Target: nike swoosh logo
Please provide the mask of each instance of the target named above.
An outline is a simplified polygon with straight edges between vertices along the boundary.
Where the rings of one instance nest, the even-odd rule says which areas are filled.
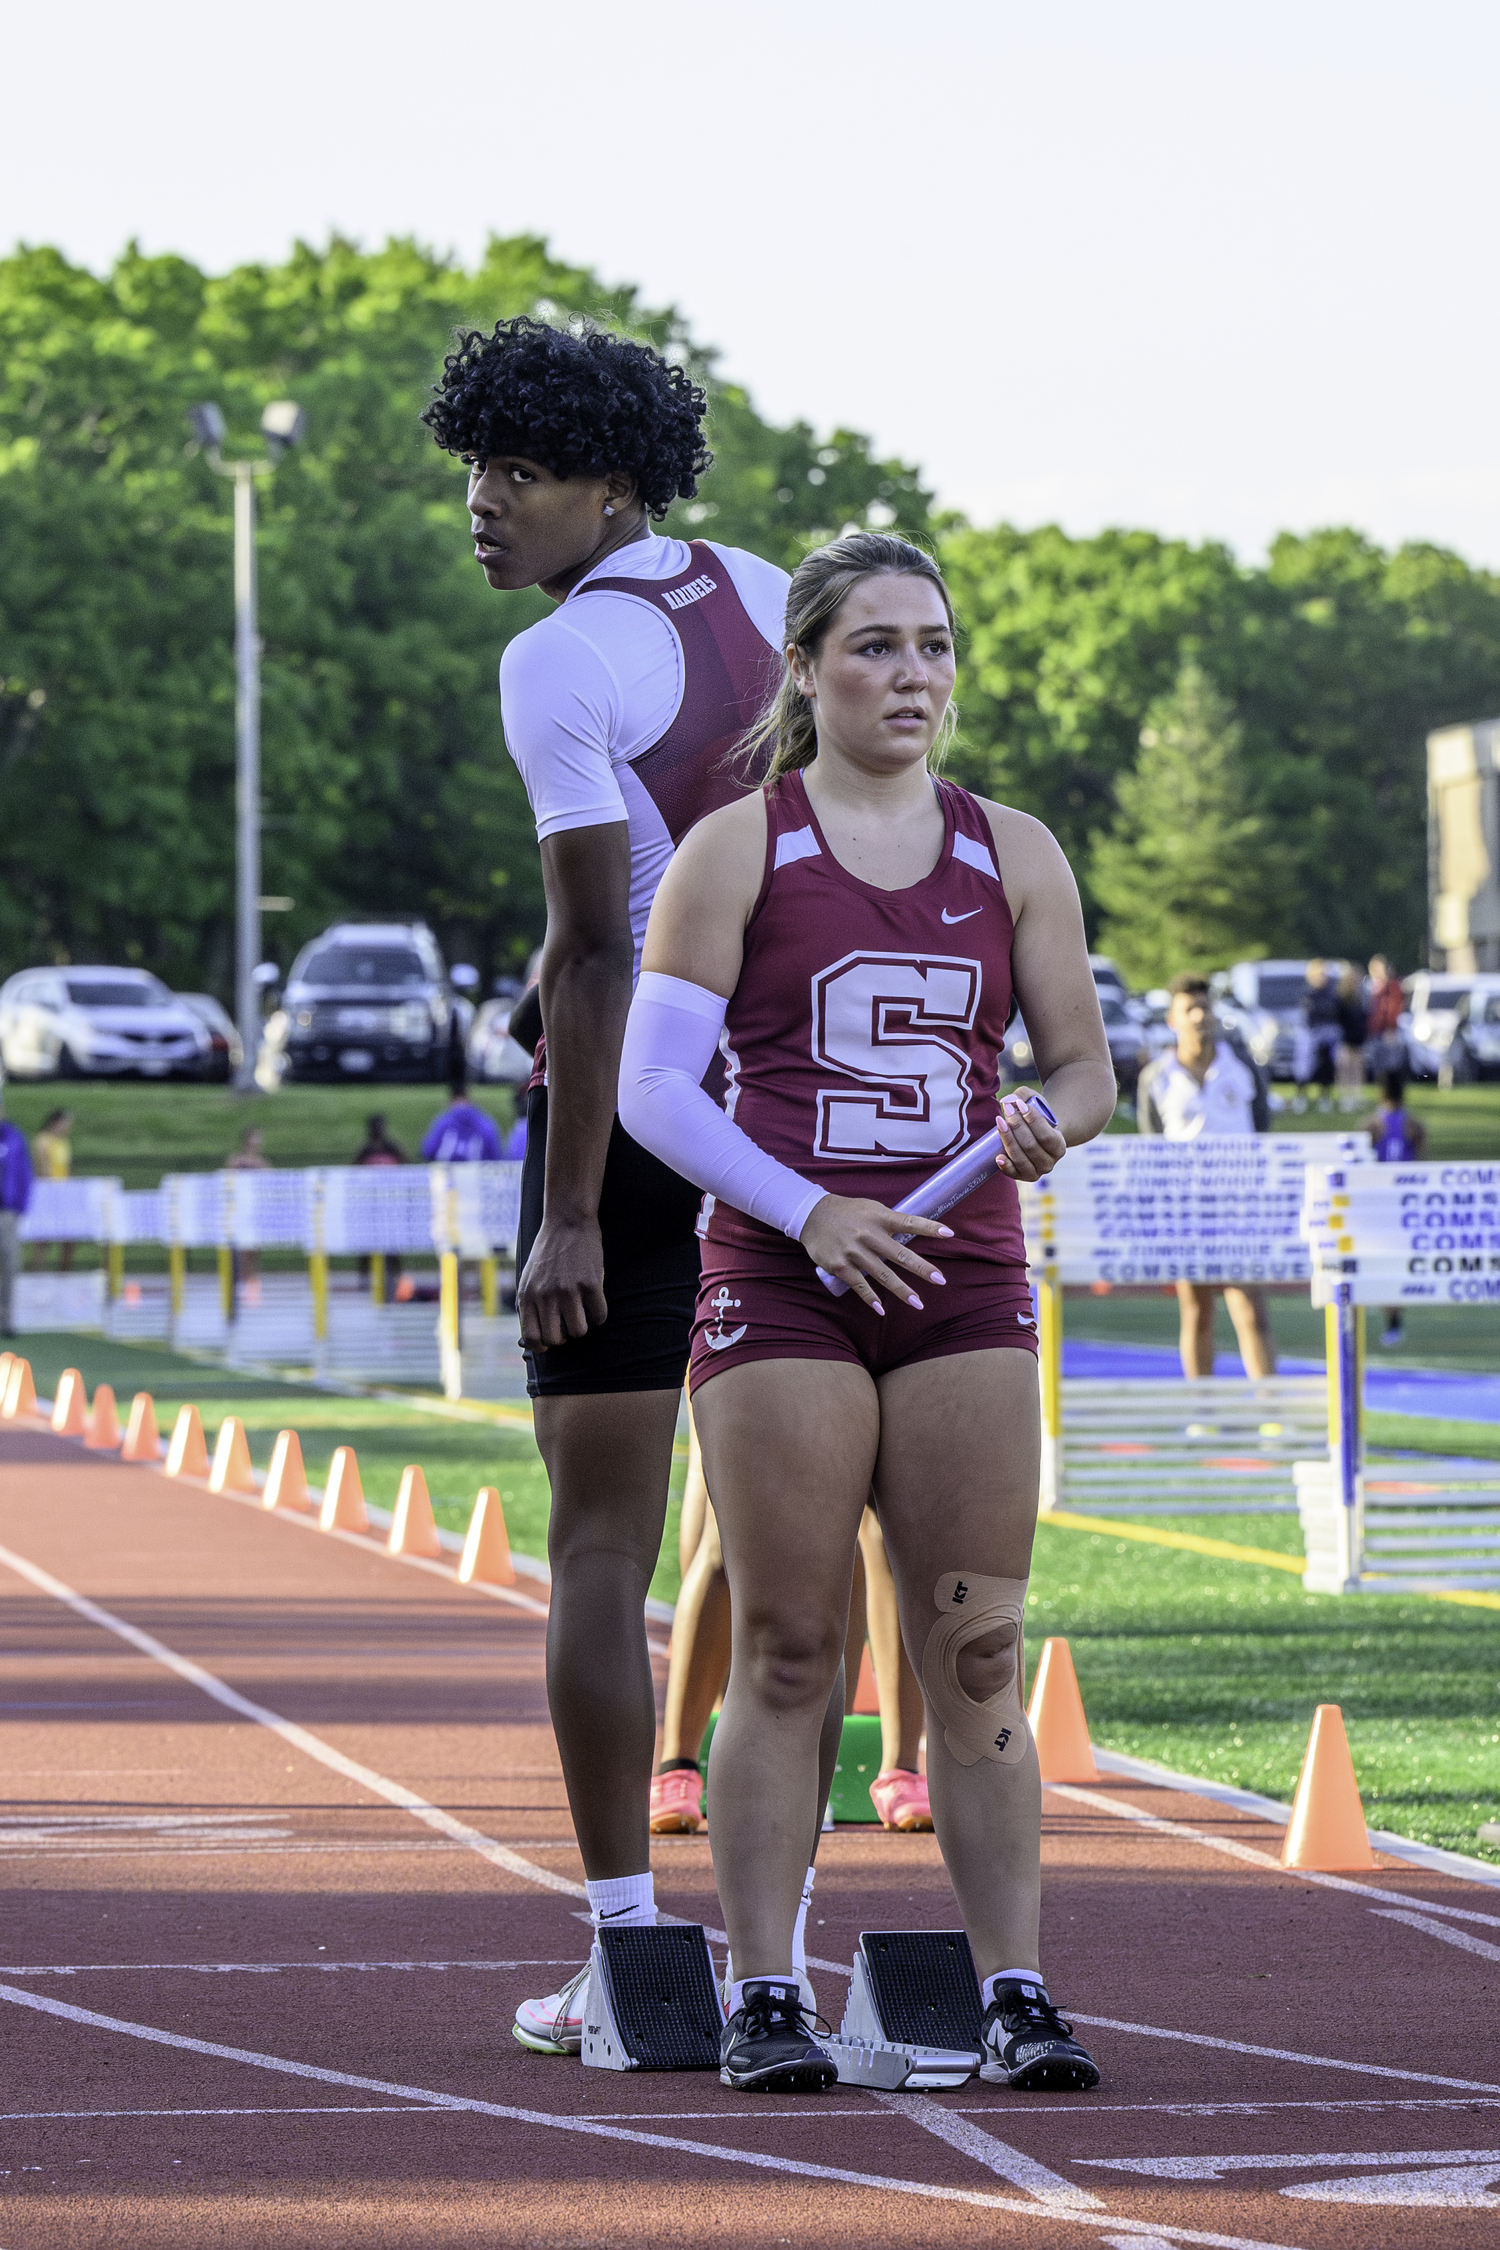
[[[942,911],[941,918],[944,923],[952,925],[971,918],[984,910],[980,907],[956,916],[949,913],[945,907]]]

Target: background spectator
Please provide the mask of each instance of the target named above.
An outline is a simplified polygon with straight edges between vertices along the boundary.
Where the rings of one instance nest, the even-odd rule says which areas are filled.
[[[264,1154],[263,1133],[259,1127],[249,1126],[243,1132],[237,1148],[226,1160],[225,1170],[250,1171],[272,1168]],[[243,1285],[248,1302],[259,1302],[260,1281],[258,1249],[237,1249],[232,1253],[234,1286],[237,1293]]]
[[[1366,1033],[1366,1013],[1362,991],[1362,981],[1353,965],[1346,965],[1337,982],[1337,1001],[1340,1042],[1337,1053],[1338,1106],[1342,1110],[1354,1110],[1363,1106],[1364,1048]]]
[[[496,1121],[467,1100],[466,1073],[457,1068],[452,1077],[449,1104],[434,1121],[422,1143],[422,1157],[429,1162],[499,1161],[502,1153]]]
[[[365,1140],[352,1161],[356,1167],[386,1167],[402,1165],[408,1161],[404,1148],[388,1135],[386,1116],[382,1113],[373,1113],[366,1119]],[[398,1289],[401,1278],[400,1254],[386,1253],[384,1266],[385,1284],[382,1302],[391,1302]],[[359,1261],[359,1272],[362,1283],[368,1286],[371,1269],[371,1258],[364,1254]]]
[[[1426,1127],[1404,1107],[1405,1079],[1401,1070],[1391,1070],[1384,1077],[1380,1104],[1370,1124],[1376,1160],[1383,1163],[1417,1162],[1422,1160],[1426,1147]],[[1384,1347],[1398,1347],[1404,1340],[1403,1317],[1401,1307],[1386,1307],[1386,1326],[1380,1340]]]
[[[1365,1070],[1378,1078],[1383,1078],[1388,1072],[1404,1068],[1406,1056],[1398,1021],[1406,1008],[1406,995],[1386,956],[1378,955],[1371,959],[1365,995],[1366,1023]]]
[[[30,1205],[33,1173],[25,1135],[4,1117],[0,1108],[0,1334],[8,1338],[15,1335],[13,1295],[18,1262],[18,1221]]]
[[[44,1180],[65,1180],[70,1177],[72,1156],[70,1136],[73,1120],[72,1113],[65,1109],[53,1109],[32,1139],[31,1154],[34,1177]],[[45,1266],[49,1244],[38,1241],[30,1246],[28,1265],[34,1270]],[[75,1245],[71,1240],[58,1244],[60,1272],[71,1271]]]
[[[1294,1069],[1298,1090],[1292,1106],[1299,1114],[1307,1109],[1307,1087],[1315,1080],[1324,1088],[1320,1107],[1329,1109],[1335,1076],[1336,1056],[1341,1037],[1338,992],[1323,959],[1309,961],[1303,1004],[1303,1023],[1297,1030]]]
[[[1173,978],[1167,1023],[1177,1042],[1142,1071],[1137,1094],[1138,1130],[1176,1140],[1251,1134],[1267,1130],[1269,1115],[1266,1085],[1246,1056],[1234,1049],[1214,1015],[1205,978],[1184,974]],[[1212,1376],[1216,1286],[1179,1280],[1176,1286],[1180,1313],[1180,1357],[1185,1378]],[[1276,1362],[1263,1289],[1224,1286],[1223,1295],[1235,1329],[1247,1375],[1256,1379],[1274,1374]]]

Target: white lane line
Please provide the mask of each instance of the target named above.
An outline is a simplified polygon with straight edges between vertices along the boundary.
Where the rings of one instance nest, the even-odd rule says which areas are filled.
[[[531,1957],[527,1959],[330,1961],[285,1961],[265,1963],[226,1962],[120,1963],[21,1966],[0,1964],[0,1976],[23,1977],[156,1973],[223,1975],[236,1974],[265,1975],[305,1971],[322,1974],[346,1972],[469,1971],[508,1971],[532,1967],[578,1967],[580,1962]]]
[[[1000,2177],[1051,2205],[1101,2209],[1101,2199],[990,2133],[923,2095],[876,2091],[874,2102],[918,2125]]]
[[[1413,1907],[1500,1928],[1500,1916],[1454,1906],[1435,1899],[1415,1898],[1333,1874],[1301,1869],[1285,1869],[1278,1858],[1262,1850],[1163,1817],[1078,1786],[1047,1783],[1050,1794],[1071,1800],[1168,1836],[1190,1840],[1225,1855],[1270,1870],[1297,1883],[1342,1891],[1367,1900],[1377,1900],[1403,1907]]]
[[[1449,1944],[1490,1960],[1500,1961],[1500,1947],[1478,1938],[1466,1931],[1451,1928],[1421,1913],[1400,1911],[1388,1908],[1375,1908],[1374,1912],[1381,1918],[1401,1923]]]
[[[1069,2008],[1069,2016],[1077,2023],[1129,2033],[1166,2039],[1315,2068],[1327,2068],[1455,2088],[1483,2094],[1500,2094],[1500,2085],[1370,2063],[1351,2061],[1235,2041],[1214,2035],[1200,2034],[1083,2014]]]
[[[284,1743],[404,1811],[428,1827],[469,1848],[498,1868],[542,1887],[578,1899],[586,1899],[584,1886],[524,1859],[405,1787],[333,1748],[311,1732],[243,1696],[202,1667],[176,1653],[159,1640],[84,1597],[47,1572],[1,1545],[0,1562],[41,1592],[69,1607],[86,1621],[113,1634],[235,1714],[267,1729]]]
[[[1431,2165],[1500,2164],[1500,2149],[1458,2150],[1427,2149],[1418,2151],[1320,2152],[1171,2157],[1147,2156],[1100,2159],[1081,2158],[1073,2160],[1098,2168],[1176,2180],[1211,2181],[1225,2173],[1258,2169],[1378,2168]]]
[[[0,1851],[0,1865],[44,1860],[51,1862],[146,1856],[199,1857],[279,1856],[402,1853],[449,1853],[469,1847],[455,1842],[402,1841],[394,1839],[376,1843],[261,1843],[204,1845],[124,1842],[32,1851]]]
[[[286,2105],[244,2107],[127,2109],[0,2113],[0,2122],[94,2121],[151,2118],[208,2118],[223,2117],[454,2114],[446,2104],[412,2102],[396,2104],[348,2104]]]
[[[414,2106],[462,2111],[544,2129],[573,2133],[796,2177],[1037,2218],[1115,2230],[1135,2245],[1158,2237],[1159,2227],[1090,2210],[907,2179],[869,2174],[658,2133],[636,2131],[583,2116],[551,2114],[387,2082],[206,2041],[90,2011],[0,1983],[0,2000],[83,2025],[218,2059],[411,2102]],[[1173,2228],[1173,2243],[1201,2246],[1201,2250],[1288,2250],[1288,2246],[1207,2231]]]

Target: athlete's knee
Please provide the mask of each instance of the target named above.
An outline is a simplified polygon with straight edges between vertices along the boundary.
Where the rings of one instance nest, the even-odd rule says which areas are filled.
[[[998,1619],[986,1631],[964,1643],[957,1653],[956,1667],[959,1684],[965,1694],[976,1704],[985,1704],[1002,1693],[1015,1682],[1020,1634],[1019,1623],[1008,1619]]]
[[[787,1711],[824,1706],[843,1651],[843,1636],[837,1618],[800,1605],[796,1610],[769,1611],[736,1619],[733,1676],[744,1683],[764,1709]]]
[[[922,1654],[922,1678],[930,1711],[942,1728],[945,1746],[960,1764],[971,1765],[983,1759],[1014,1765],[1026,1757],[1030,1736],[1021,1700],[1018,1655],[1028,1581],[953,1571],[939,1580],[932,1594],[939,1616],[930,1630]]]

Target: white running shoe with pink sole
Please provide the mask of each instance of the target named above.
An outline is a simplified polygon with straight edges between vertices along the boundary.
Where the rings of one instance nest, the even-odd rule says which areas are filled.
[[[575,2056],[581,2051],[583,2028],[589,1993],[589,1969],[586,1963],[559,1991],[543,1998],[525,2000],[518,2006],[512,2029],[514,2038],[533,2052]]]

